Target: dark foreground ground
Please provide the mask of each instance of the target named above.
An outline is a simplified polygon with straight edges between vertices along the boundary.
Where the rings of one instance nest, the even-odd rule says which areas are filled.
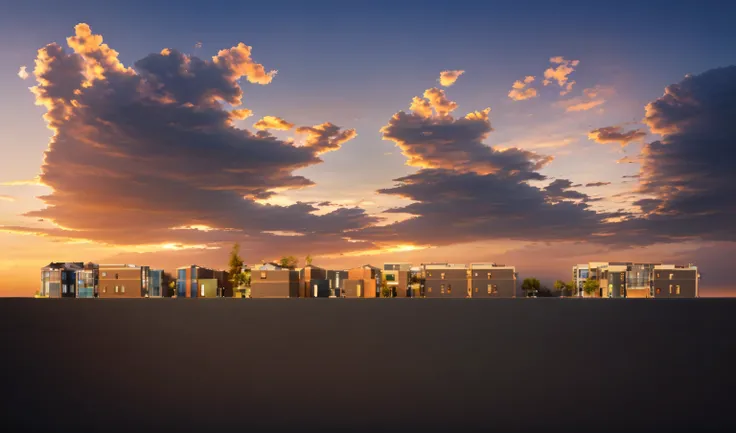
[[[2,358],[2,431],[323,431],[335,429],[357,431],[692,431],[727,430],[735,426],[736,300],[591,300],[563,299],[467,300],[355,300],[333,299],[253,300],[231,299],[54,300],[0,299],[0,354]]]

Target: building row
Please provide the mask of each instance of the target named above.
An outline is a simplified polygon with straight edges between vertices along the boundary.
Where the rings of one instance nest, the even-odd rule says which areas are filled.
[[[283,267],[275,263],[267,263],[242,271],[250,273],[250,285],[247,291],[234,291],[228,272],[193,265],[177,268],[175,281],[167,281],[165,272],[147,266],[127,265],[111,265],[76,262],[53,262],[41,269],[41,297],[101,298],[178,297],[184,298],[248,296],[254,298],[308,298],[319,297],[374,298],[382,296],[382,290],[387,290],[391,297],[461,298],[470,297],[517,297],[517,275],[514,267],[492,264],[462,264],[433,263],[414,266],[409,263],[387,263],[380,268],[368,264],[347,270],[330,270],[311,265],[296,269]]]
[[[144,266],[124,264],[100,264],[77,262],[53,262],[41,269],[41,283],[40,296],[59,298],[129,298],[152,297],[206,298],[217,297],[292,298],[338,297],[349,298],[374,298],[383,296],[382,290],[390,292],[390,297],[427,298],[511,298],[523,296],[515,267],[493,263],[473,263],[469,264],[431,263],[414,266],[410,263],[386,263],[380,268],[368,264],[347,270],[331,270],[311,265],[296,269],[283,267],[276,263],[266,263],[242,270],[250,275],[250,286],[245,290],[234,290],[228,272],[194,265],[179,267],[173,279],[163,271]],[[574,266],[572,270],[573,296],[609,298],[693,298],[699,296],[698,286],[700,277],[697,267],[691,264],[685,266],[656,263],[610,262],[591,262]],[[590,286],[585,290],[587,281],[596,281]]]
[[[613,262],[591,262],[586,264],[579,264],[572,267],[572,275],[573,295],[606,298],[694,298],[699,297],[699,285],[700,275],[696,266],[692,264],[682,265],[655,263]],[[593,293],[585,293],[584,286],[589,279],[595,281]]]

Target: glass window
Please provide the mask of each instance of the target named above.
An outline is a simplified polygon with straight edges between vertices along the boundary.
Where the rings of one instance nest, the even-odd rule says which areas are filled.
[[[266,279],[267,277],[267,273],[264,271],[263,270],[260,274],[260,278],[262,279]]]
[[[478,293],[478,289],[476,286],[475,291],[477,293]]]
[[[475,271],[474,276],[477,277],[478,275],[477,271],[476,273]]]
[[[669,278],[671,281],[674,277],[674,274],[672,273],[669,274]]]
[[[432,291],[432,288],[431,287],[427,287],[428,294],[429,293],[433,292]]]
[[[386,281],[390,281],[392,282],[396,281],[396,275],[392,274],[386,274]]]
[[[106,293],[107,290],[107,286],[104,286],[103,289],[103,293]]]
[[[660,288],[656,288],[656,294],[660,294],[661,293],[661,289]]]
[[[115,286],[115,293],[118,293],[119,291],[119,287],[117,286]]]
[[[67,286],[65,283],[63,286],[63,293],[66,294],[67,292]]]
[[[496,284],[492,285],[492,292],[493,294],[497,294],[498,293],[498,289]]]
[[[441,284],[440,286],[441,294],[444,294],[444,284]]]
[[[106,272],[102,272],[102,277],[106,277],[107,275],[107,273]]]
[[[125,293],[125,287],[123,286],[121,286],[121,293]]]
[[[680,285],[676,285],[675,288],[676,292],[675,292],[678,296],[681,292],[680,289]]]
[[[119,278],[119,274],[117,273],[115,273],[115,279],[117,280]]]
[[[669,287],[669,294],[672,294],[673,292],[673,285],[670,284]]]
[[[492,274],[493,273],[489,272],[487,274],[487,279],[491,279],[492,278]]]
[[[447,293],[450,294],[452,289],[451,284],[448,284]]]
[[[487,286],[487,292],[489,296],[492,292],[492,286],[493,285],[489,284]]]
[[[445,277],[445,273],[441,273],[441,279],[443,279],[444,281]]]

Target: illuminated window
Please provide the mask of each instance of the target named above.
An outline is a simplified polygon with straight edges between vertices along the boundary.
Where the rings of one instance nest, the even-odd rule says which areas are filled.
[[[493,294],[497,294],[498,293],[498,289],[496,284],[492,285],[492,292]]]
[[[441,284],[440,286],[441,294],[444,294],[444,284]]]
[[[487,274],[487,279],[491,279],[492,278],[492,274],[493,273],[489,272]]]
[[[674,292],[678,295],[680,295],[681,291],[680,289],[680,285],[676,285],[675,288],[676,292]]]
[[[487,292],[489,296],[492,292],[492,286],[493,285],[489,284],[487,286]]]
[[[107,286],[104,286],[103,289],[103,293],[106,293],[107,290]]]
[[[102,272],[102,276],[105,277],[107,276],[107,273],[106,272]]]
[[[119,287],[117,286],[115,286],[115,293],[118,293],[119,291]]]
[[[452,289],[451,286],[451,284],[448,284],[448,286],[447,293],[450,294]]]
[[[475,274],[474,272],[474,276],[477,277],[478,275],[477,271]]]
[[[445,273],[441,273],[441,279],[443,279],[444,281],[445,277]]]
[[[674,274],[670,273],[669,275],[669,279],[672,280],[674,278]]]
[[[475,291],[477,293],[478,293],[478,289],[476,286]]]
[[[121,293],[125,293],[125,287],[123,286],[121,286]]]
[[[656,276],[656,278],[660,278],[660,273],[657,273]]]
[[[266,279],[267,277],[267,273],[264,271],[263,270],[260,274],[260,278],[262,279]]]
[[[428,293],[431,293],[432,292],[432,288],[430,287],[427,288]]]
[[[65,283],[63,286],[63,293],[66,294],[67,292],[67,286]]]
[[[432,275],[430,271],[428,274],[428,276],[430,276],[431,278]]]
[[[660,288],[656,288],[656,294],[660,294],[661,293],[661,289]]]
[[[670,284],[669,287],[669,294],[672,294],[673,292],[673,285]]]

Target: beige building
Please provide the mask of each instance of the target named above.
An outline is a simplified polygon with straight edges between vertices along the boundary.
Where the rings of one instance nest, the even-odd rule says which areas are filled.
[[[99,278],[99,298],[137,298],[144,297],[147,291],[148,273],[148,266],[143,266],[120,264],[101,264],[98,266]]]

